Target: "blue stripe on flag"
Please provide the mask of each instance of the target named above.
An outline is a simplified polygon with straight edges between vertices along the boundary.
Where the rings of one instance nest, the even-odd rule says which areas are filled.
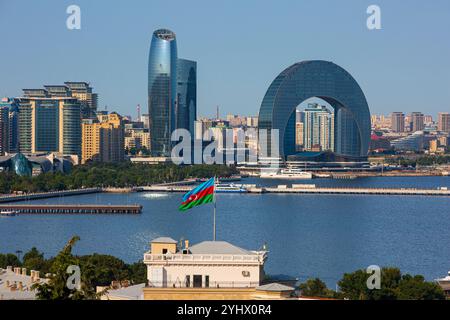
[[[187,193],[183,196],[183,202],[187,200],[190,196],[210,187],[214,185],[214,178],[212,178],[207,181],[201,184]]]

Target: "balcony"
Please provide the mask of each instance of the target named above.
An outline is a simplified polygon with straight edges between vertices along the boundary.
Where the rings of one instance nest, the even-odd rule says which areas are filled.
[[[144,263],[152,264],[152,262],[159,263],[190,263],[194,262],[201,263],[241,263],[262,264],[266,258],[266,252],[252,255],[229,255],[207,254],[154,254],[148,253],[144,254]]]

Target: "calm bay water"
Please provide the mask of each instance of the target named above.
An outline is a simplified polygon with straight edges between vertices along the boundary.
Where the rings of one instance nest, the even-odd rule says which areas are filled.
[[[345,272],[349,272],[374,264],[382,266],[397,266],[406,272],[425,275],[429,280],[442,276],[450,269],[450,198],[422,197],[331,195],[219,194],[217,205],[217,238],[250,249],[258,249],[266,242],[270,252],[265,272],[274,275],[282,274],[298,277],[302,280],[312,277],[321,277],[332,289]],[[138,203],[144,206],[143,214],[134,216],[116,215],[68,215],[64,216],[30,215],[0,218],[0,253],[20,251],[25,252],[34,246],[44,252],[46,257],[55,255],[72,235],[79,235],[81,239],[74,251],[79,254],[101,253],[114,255],[128,262],[138,261],[148,249],[150,240],[159,236],[169,236],[175,239],[188,238],[193,243],[212,239],[212,204],[202,206],[182,214],[177,209],[181,201],[181,194],[144,193],[129,194],[98,194],[38,200],[32,203],[68,203],[129,204]],[[450,187],[450,177],[393,178],[384,177],[349,180],[319,179],[297,183],[313,183],[320,186],[405,187],[436,188],[443,186]],[[244,183],[254,183],[265,185],[296,183],[292,181],[245,179]]]

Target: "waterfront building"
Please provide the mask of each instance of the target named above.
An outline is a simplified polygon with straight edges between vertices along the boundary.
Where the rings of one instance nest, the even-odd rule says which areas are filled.
[[[85,163],[88,161],[111,162],[119,162],[124,160],[124,128],[121,116],[114,112],[110,113],[104,112],[97,112],[97,119],[84,119],[82,125],[82,153],[81,162]]]
[[[425,127],[424,124],[424,114],[420,112],[413,112],[411,115],[411,131],[414,132],[419,131],[423,131]]]
[[[395,150],[408,151],[418,152],[422,150],[423,149],[424,141],[424,133],[423,131],[419,131],[410,135],[391,141],[391,145],[393,146]]]
[[[83,118],[94,118],[98,107],[98,94],[93,92],[93,89],[88,82],[65,82],[65,84],[69,89],[71,93],[71,96],[77,98],[80,102],[82,106],[82,114]]]
[[[401,133],[405,131],[405,117],[404,113],[400,112],[393,112],[391,115],[391,127],[392,131],[397,133]]]
[[[192,137],[194,136],[194,124],[197,119],[197,63],[194,61],[183,59],[178,59],[177,70],[177,94],[176,117],[177,121],[176,126],[177,129],[185,129],[189,131]]]
[[[171,133],[176,127],[175,107],[177,87],[177,65],[178,63],[176,37],[174,32],[166,29],[158,29],[153,33],[150,48],[148,68],[148,102],[150,122],[151,151],[154,156],[170,156],[171,150]]]
[[[47,154],[45,153],[41,154],[25,155],[21,153],[9,153],[8,155],[0,156],[0,166],[4,172],[5,171],[13,172],[21,176],[30,176],[50,172],[62,172],[66,173],[70,172],[73,166],[78,164],[78,157],[73,155],[67,156],[53,153]]]
[[[310,151],[334,151],[334,114],[324,106],[320,106],[315,103],[308,105],[304,112],[304,134],[303,138],[305,150]]]
[[[449,133],[450,133],[450,113],[446,112],[442,112],[438,114],[438,131]]]
[[[30,153],[53,152],[68,155],[81,155],[81,105],[76,98],[63,96],[52,96],[46,89],[24,89],[24,96],[19,98],[19,139],[20,151]]]
[[[334,110],[334,129],[335,135],[333,141],[334,145],[333,150],[343,158],[366,159],[369,145],[371,125],[370,120],[370,114],[366,99],[359,85],[349,73],[334,63],[325,61],[304,61],[292,65],[279,74],[267,90],[260,108],[258,129],[266,129],[269,136],[273,128],[279,131],[278,150],[272,150],[271,138],[265,139],[268,145],[259,150],[268,150],[268,154],[259,156],[266,156],[270,158],[272,154],[278,154],[285,160],[287,156],[296,155],[295,131],[296,111],[297,106],[306,100],[314,97],[324,99]],[[305,121],[305,145],[308,140]]]

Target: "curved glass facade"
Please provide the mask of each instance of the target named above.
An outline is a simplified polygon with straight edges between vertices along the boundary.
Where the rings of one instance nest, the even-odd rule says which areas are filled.
[[[277,76],[268,89],[262,102],[259,114],[259,129],[266,129],[269,135],[271,129],[279,129],[279,156],[284,157],[295,154],[295,118],[297,106],[304,101],[314,97],[322,99],[329,103],[334,109],[335,114],[334,137],[335,152],[341,155],[353,157],[367,157],[370,138],[370,113],[366,99],[359,85],[349,73],[334,63],[325,61],[303,61],[290,66]],[[267,138],[267,150],[271,150],[270,138]]]
[[[170,156],[171,148],[170,136],[176,125],[175,110],[177,78],[177,49],[175,32],[165,29],[159,29],[154,32],[152,38],[149,56],[148,73],[148,101],[151,135],[151,151],[153,156]]]
[[[18,153],[13,157],[11,159],[12,170],[18,175],[21,176],[27,176],[31,177],[32,175],[32,165],[24,155],[20,153]]]

